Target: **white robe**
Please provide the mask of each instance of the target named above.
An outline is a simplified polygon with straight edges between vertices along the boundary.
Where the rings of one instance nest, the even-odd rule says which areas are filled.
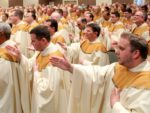
[[[54,67],[51,65],[47,65],[45,68],[40,71],[35,71],[33,75],[31,76],[30,77],[33,84],[31,84],[32,88],[32,96],[31,109],[31,113],[66,113],[67,111],[68,100],[69,94],[70,79],[69,76],[66,76],[65,73],[68,73],[63,71],[58,68]],[[33,67],[35,64],[37,55],[35,55],[32,59],[28,60],[23,57],[22,58],[21,64],[25,66],[29,70],[27,71],[32,71]],[[56,46],[52,43],[50,43],[50,44],[45,50],[41,52],[42,56],[45,56],[58,50]]]
[[[89,66],[73,65],[74,67],[72,78],[72,82],[71,91],[69,102],[68,113],[148,113],[150,112],[149,108],[150,104],[150,100],[149,96],[150,94],[150,90],[146,89],[139,89],[131,87],[122,90],[120,96],[120,102],[115,103],[112,109],[110,106],[110,98],[111,92],[115,87],[112,81],[112,77],[114,76],[114,68],[116,64],[115,63],[104,67],[96,66]],[[150,71],[150,64],[146,61],[131,69],[129,70],[133,72],[146,71]]]
[[[0,78],[0,113],[30,113],[30,94],[29,90],[28,77],[25,77],[25,72],[23,68],[23,67],[20,66],[19,63],[14,62],[3,59],[5,58],[0,58],[0,73],[1,71]],[[9,40],[0,45],[0,48],[5,48],[6,45],[14,45],[15,43]]]
[[[94,51],[93,53],[89,54],[84,53],[81,49],[80,46],[82,44],[78,43],[75,43],[71,44],[71,45],[67,47],[67,55],[68,57],[73,63],[78,64],[79,64],[82,59],[83,61],[83,63],[81,64],[86,65],[98,65],[103,66],[109,64],[109,59],[108,54],[101,51]],[[99,42],[99,39],[98,39],[93,42],[91,43],[95,43]]]

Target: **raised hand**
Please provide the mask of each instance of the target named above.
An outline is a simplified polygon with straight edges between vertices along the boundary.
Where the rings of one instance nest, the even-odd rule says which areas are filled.
[[[67,48],[65,44],[60,42],[57,42],[58,45],[59,43],[59,47],[60,45],[62,49],[66,51],[67,51]]]
[[[27,49],[32,51],[36,51],[34,47],[32,45],[28,47],[27,48]]]
[[[10,46],[8,45],[5,47],[9,54],[12,55],[16,56],[19,60],[21,56],[21,54],[18,48],[16,47],[18,46]]]
[[[73,67],[72,66],[65,57],[61,58],[63,57],[54,56],[50,58],[50,61],[52,65],[62,69],[70,72],[71,74],[73,71]]]

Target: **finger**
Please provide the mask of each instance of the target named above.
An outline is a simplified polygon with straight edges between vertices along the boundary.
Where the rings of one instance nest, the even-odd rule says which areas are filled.
[[[115,88],[115,94],[119,94],[121,91],[121,89],[119,88]]]
[[[5,48],[11,49],[12,47],[13,46],[7,45]]]
[[[14,49],[14,47],[8,45],[8,46],[5,47],[7,51],[13,51]]]
[[[56,61],[60,59],[62,57],[54,56],[53,56],[49,59],[55,60],[56,60]]]
[[[59,57],[54,56],[50,58],[50,62],[53,64],[58,64],[58,63],[60,59]]]
[[[118,88],[118,89],[119,94],[122,90],[123,89]]]
[[[57,61],[57,59],[51,58],[50,59],[51,64],[52,63],[56,63]]]
[[[111,94],[114,95],[115,93],[115,89],[113,89]]]
[[[115,94],[119,93],[118,92],[118,89],[116,87],[115,89]]]
[[[67,57],[65,53],[63,56],[64,61],[65,60],[67,60]]]
[[[64,44],[60,42],[57,42],[57,44],[61,45],[59,46],[64,46]]]
[[[19,43],[15,43],[13,46],[13,47],[18,48],[18,46],[21,44]]]
[[[33,47],[27,47],[28,50],[36,51],[35,50]]]

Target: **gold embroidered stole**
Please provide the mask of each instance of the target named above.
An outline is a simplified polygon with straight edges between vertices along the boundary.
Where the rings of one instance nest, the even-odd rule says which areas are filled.
[[[68,24],[68,22],[67,18],[62,17],[60,20],[60,21],[64,26],[64,24]]]
[[[51,38],[51,42],[55,44],[58,42],[65,43],[65,41],[63,37],[59,35],[60,36],[53,36],[55,37]]]
[[[21,30],[22,31],[28,31],[28,24],[22,23],[20,24],[14,25],[11,30],[11,33],[12,35],[16,33],[16,32]]]
[[[39,23],[38,22],[34,22],[30,25],[29,26],[28,31],[30,32],[33,28],[39,25]]]
[[[76,21],[78,19],[76,18],[80,18],[76,15],[76,12],[72,12],[71,14],[70,12],[70,16],[72,20]]]
[[[11,30],[11,34],[15,34],[19,29],[19,25],[14,25]]]
[[[143,33],[149,30],[149,27],[147,26],[140,26],[142,27],[137,27],[131,32],[134,34],[140,36],[142,36]]]
[[[60,51],[56,51],[54,52],[49,54],[45,56],[43,56],[40,54],[37,56],[36,61],[36,62],[38,66],[38,71],[42,71],[42,69],[46,68],[46,66],[51,64],[50,60],[49,59],[53,56],[58,56],[63,57],[63,55]]]
[[[38,18],[38,22],[36,23],[41,24],[49,18],[50,17],[46,14],[42,14],[44,15],[40,15],[36,18]]]
[[[4,58],[6,60],[13,62],[19,62],[19,60],[16,56],[12,55],[11,56],[5,48],[0,48],[0,58]]]
[[[111,25],[112,24],[108,21],[105,20],[101,23],[102,27],[110,27]]]
[[[119,29],[123,29],[121,28],[125,29],[124,28],[123,24],[119,24],[117,25],[111,24],[108,29],[110,33],[111,32],[114,32],[118,30]]]
[[[124,17],[119,19],[121,20],[119,21],[123,21],[122,22],[125,26],[126,24],[131,25],[133,24],[133,21],[130,19],[128,19]]]
[[[99,15],[94,15],[94,20],[92,21],[97,22],[95,21],[101,18],[101,14],[97,14]]]
[[[125,67],[121,65],[117,64],[116,63],[115,70],[115,74],[113,78],[113,81],[116,87],[122,89],[132,87],[142,89],[150,89],[150,71],[133,72],[130,71]]]
[[[86,40],[82,42],[80,46],[81,49],[84,53],[89,54],[94,53],[92,52],[98,51],[107,52],[107,51],[104,45],[102,44],[104,43],[98,42],[92,43],[88,40]]]

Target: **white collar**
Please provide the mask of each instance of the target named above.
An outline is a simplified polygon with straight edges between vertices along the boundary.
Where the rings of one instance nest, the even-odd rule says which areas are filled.
[[[135,72],[146,71],[150,71],[150,63],[147,61],[145,61],[141,63],[135,67],[130,69],[130,71]]]
[[[58,50],[56,46],[52,43],[50,43],[42,52],[41,50],[41,55],[44,56],[48,55],[50,53],[54,52]]]

